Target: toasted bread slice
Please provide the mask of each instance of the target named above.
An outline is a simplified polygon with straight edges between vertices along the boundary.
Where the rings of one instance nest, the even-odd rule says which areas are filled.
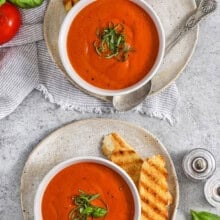
[[[129,175],[133,180],[137,187],[139,180],[141,167],[143,162],[142,158],[138,155],[136,151],[118,134],[116,133],[112,133],[110,134],[105,136],[103,141],[102,148],[103,154],[108,157],[111,161],[123,168]]]
[[[63,3],[66,11],[68,12],[74,5],[75,4],[80,0],[63,0]]]
[[[72,5],[72,0],[63,0],[63,3],[66,11],[68,11],[72,8],[73,4]]]
[[[141,171],[139,183],[139,192],[141,200],[142,211],[142,215],[141,220],[168,220],[168,207],[172,202],[172,197],[169,191],[167,179],[168,175],[167,171],[165,167],[165,160],[161,155],[157,155],[145,160],[142,166]]]

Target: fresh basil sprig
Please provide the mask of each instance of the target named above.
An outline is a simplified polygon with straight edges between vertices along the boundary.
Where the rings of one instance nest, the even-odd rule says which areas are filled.
[[[201,212],[197,212],[193,210],[191,210],[192,220],[220,220],[220,216],[207,212],[203,211]]]
[[[33,8],[39,6],[43,3],[44,0],[8,0],[8,1],[21,8]]]
[[[96,34],[99,39],[100,40],[94,41],[94,45],[96,52],[98,55],[107,59],[115,58],[120,61],[126,61],[128,57],[128,53],[135,50],[131,46],[126,43],[126,37],[124,31],[124,26],[120,23],[115,25],[111,22],[110,22],[107,27],[105,27],[102,31],[98,30],[97,29]]]
[[[70,213],[69,214],[69,219],[72,220],[87,220],[89,216],[90,217],[97,218],[104,217],[107,213],[107,207],[105,204],[106,208],[104,208],[97,206],[92,205],[91,202],[97,199],[99,199],[100,195],[98,194],[88,194],[80,190],[80,194],[73,197],[73,202],[76,207],[72,209]]]

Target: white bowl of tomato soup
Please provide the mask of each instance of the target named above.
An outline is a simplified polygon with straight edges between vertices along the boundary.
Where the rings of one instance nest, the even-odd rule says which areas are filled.
[[[99,95],[110,96],[126,94],[136,90],[148,82],[156,73],[163,59],[165,44],[165,38],[163,28],[158,16],[146,1],[142,0],[83,0],[76,4],[68,13],[64,20],[60,30],[58,46],[61,59],[68,76],[80,86],[88,91]]]
[[[49,171],[40,183],[35,196],[34,207],[34,212],[35,220],[68,219],[74,219],[103,220],[101,219],[110,220],[114,219],[127,220],[140,220],[141,216],[141,207],[139,195],[136,187],[132,180],[124,170],[110,161],[99,157],[77,157],[64,161],[57,165]]]

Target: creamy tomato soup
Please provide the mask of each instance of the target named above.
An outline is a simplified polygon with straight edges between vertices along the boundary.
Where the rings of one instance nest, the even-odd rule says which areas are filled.
[[[140,7],[134,3],[128,0],[96,0],[80,11],[73,21],[70,27],[67,39],[67,46],[68,56],[71,64],[80,77],[89,83],[99,88],[116,90],[126,88],[134,84],[143,79],[153,66],[157,57],[159,46],[159,37],[154,23],[150,16]],[[97,40],[97,31],[102,30],[110,24],[119,25],[123,26],[123,35],[125,38],[126,44],[133,49],[128,55],[126,60],[122,61],[115,58],[107,59],[104,57],[98,55],[94,45]]]
[[[98,218],[96,219],[115,220],[133,220],[134,216],[134,202],[132,194],[127,184],[121,176],[114,171],[107,167],[103,165],[90,162],[83,162],[81,163],[72,165],[66,168],[56,175],[51,181],[47,187],[44,194],[42,204],[42,210],[43,220],[53,220],[57,219],[62,220],[69,220],[69,214],[74,207],[73,200],[73,196],[79,194],[79,191],[83,191],[90,194],[100,194],[100,201],[98,205],[107,207],[108,211],[105,218]],[[87,218],[91,220],[93,218]]]

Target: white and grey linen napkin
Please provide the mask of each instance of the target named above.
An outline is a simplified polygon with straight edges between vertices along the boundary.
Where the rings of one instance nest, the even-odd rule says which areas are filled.
[[[52,61],[49,55],[43,38],[42,27],[43,17],[48,1],[46,0],[40,7],[32,9],[21,10],[23,20],[23,24],[18,34],[10,41],[0,46],[0,119],[1,119],[13,112],[16,108],[33,89],[41,91],[46,99],[53,103],[55,103],[66,110],[73,110],[81,112],[108,113],[115,112],[111,105],[111,104],[100,100],[85,94],[71,85],[64,75],[55,65]],[[149,98],[142,104],[133,110],[142,114],[167,120],[172,124],[174,120],[174,114],[179,95],[175,83],[162,92]]]

